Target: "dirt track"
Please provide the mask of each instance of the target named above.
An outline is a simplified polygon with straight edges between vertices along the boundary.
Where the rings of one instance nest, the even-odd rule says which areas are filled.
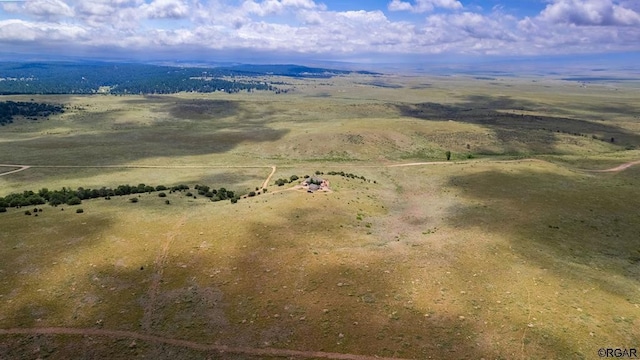
[[[272,166],[272,172],[270,174],[263,183],[262,185],[262,189],[267,188],[268,185],[273,175],[275,174],[276,170],[276,166]]]
[[[0,173],[0,176],[3,176],[19,172],[30,168],[30,166],[18,165],[14,165],[0,164],[0,167],[19,167],[19,169],[18,169],[3,173]]]
[[[272,177],[276,171],[276,166],[259,166],[209,165],[109,165],[30,165],[8,164],[0,164],[0,167],[18,167],[18,169],[3,173],[0,173],[0,176],[5,176],[32,168],[122,168],[177,169],[205,169],[210,168],[214,169],[229,168],[259,168],[270,167],[272,170],[262,185],[262,188],[267,187]],[[378,167],[403,167],[433,165],[485,163],[506,163],[529,162],[548,162],[544,160],[528,158],[530,159],[508,160],[491,160],[461,161],[444,161],[422,162],[382,165]],[[600,170],[576,169],[578,170],[592,172],[616,172],[623,171],[633,166],[640,164],[640,159],[622,164],[613,168]],[[365,166],[368,167],[377,167],[375,166]]]
[[[304,351],[283,349],[267,348],[231,347],[222,345],[204,344],[186,340],[176,339],[128,331],[99,329],[89,328],[84,329],[78,328],[12,328],[10,329],[0,329],[0,335],[57,335],[100,336],[114,338],[122,338],[140,340],[155,343],[162,343],[202,351],[239,354],[254,356],[287,357],[304,358],[316,358],[346,360],[405,360],[398,358],[390,358],[360,355],[324,352],[316,351]]]

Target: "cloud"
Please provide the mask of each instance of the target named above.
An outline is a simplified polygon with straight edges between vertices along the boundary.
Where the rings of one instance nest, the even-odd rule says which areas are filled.
[[[454,0],[415,0],[414,4],[406,1],[396,0],[392,0],[388,5],[388,10],[393,11],[409,11],[417,13],[431,12],[436,8],[452,9],[453,10],[462,9],[463,7],[460,1]]]
[[[291,9],[297,10],[298,9],[324,9],[324,5],[319,5],[311,0],[264,0],[261,2],[257,2],[253,0],[245,0],[242,5],[242,9],[248,13],[260,16],[265,16],[275,14],[280,14],[286,10]]]
[[[73,42],[86,40],[88,34],[87,30],[79,26],[68,24],[50,23],[42,22],[36,23],[19,20],[5,20],[0,22],[0,42],[19,43],[40,42],[44,43],[57,42]]]
[[[145,4],[139,8],[144,12],[145,16],[152,19],[168,18],[177,19],[185,18],[189,16],[190,12],[189,6],[182,0],[154,0],[149,4]]]
[[[162,54],[167,57],[204,57],[208,54],[284,54],[329,59],[369,57],[376,55],[388,59],[398,56],[422,56],[430,54],[497,55],[541,55],[611,51],[637,51],[640,47],[639,4],[638,0],[553,0],[536,16],[522,18],[511,15],[500,6],[487,10],[476,8],[463,8],[458,0],[390,0],[386,9],[370,10],[333,11],[319,1],[309,0],[31,0],[22,4],[4,5],[4,20],[0,21],[0,48],[13,51],[16,44],[33,47],[35,53],[57,41],[68,42],[63,51],[73,48],[98,56],[116,54]],[[398,20],[385,14],[386,10],[422,12],[430,12],[419,20]]]
[[[73,10],[65,3],[59,0],[32,0],[24,3],[24,10],[29,14],[44,18],[70,17],[74,15]]]
[[[638,5],[633,5],[629,2],[622,2],[617,4],[610,0],[555,0],[553,3],[548,5],[540,14],[539,19],[546,22],[568,24],[580,26],[625,26],[640,25],[640,14],[638,11]]]

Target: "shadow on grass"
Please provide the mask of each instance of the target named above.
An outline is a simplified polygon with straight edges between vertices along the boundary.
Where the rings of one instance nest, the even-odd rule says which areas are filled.
[[[60,316],[70,316],[74,309],[65,307],[64,294],[74,287],[73,283],[84,279],[69,278],[64,280],[65,288],[58,288],[51,292],[37,287],[43,277],[75,260],[77,252],[92,247],[101,240],[95,240],[114,224],[111,220],[97,215],[76,213],[77,206],[67,206],[53,207],[41,205],[38,215],[25,216],[22,209],[10,209],[10,212],[0,214],[0,225],[4,229],[0,234],[0,248],[4,254],[1,267],[3,296],[0,308],[0,327],[37,327],[39,321],[53,315]],[[33,209],[33,207],[24,207],[23,209]]]
[[[144,269],[112,266],[89,267],[76,279],[64,279],[65,284],[89,290],[89,294],[77,294],[73,301],[65,301],[64,296],[53,296],[30,289],[33,300],[14,303],[15,315],[2,319],[2,327],[65,326],[128,330],[205,343],[256,348],[269,348],[415,358],[494,358],[499,357],[490,349],[477,345],[476,338],[481,331],[472,323],[461,321],[455,313],[440,313],[427,318],[422,310],[407,306],[411,299],[406,293],[401,281],[392,274],[384,275],[382,267],[401,263],[401,258],[386,257],[386,253],[363,254],[348,239],[353,239],[344,217],[349,210],[321,210],[307,204],[276,214],[276,221],[244,221],[245,236],[239,237],[232,253],[194,252],[204,237],[190,237],[188,233],[195,224],[188,222],[174,241],[188,243],[180,248],[170,248],[155,300],[149,297],[150,281],[159,270],[150,264],[160,249],[151,246]],[[32,355],[56,359],[79,356],[127,359],[133,356],[160,359],[186,359],[204,355],[235,359],[265,358],[246,355],[228,355],[130,339],[61,335],[56,336],[2,335],[0,343],[12,345],[0,348],[2,359],[21,359]],[[59,246],[47,256],[47,261],[67,256],[68,247]],[[150,310],[149,328],[144,327],[144,312]],[[25,265],[12,258],[12,268],[23,269]],[[78,309],[69,309],[65,304],[84,304]],[[215,237],[225,242],[224,235],[215,233]],[[79,320],[65,315],[76,312]],[[240,203],[232,206],[255,206]]]
[[[541,267],[554,269],[563,274],[571,273],[575,277],[585,276],[577,269],[583,266],[600,269],[606,274],[619,275],[635,281],[640,277],[640,219],[636,207],[640,200],[639,170],[633,169],[619,174],[577,175],[565,176],[550,172],[521,169],[513,172],[488,171],[452,177],[448,185],[459,190],[465,197],[479,201],[478,205],[458,208],[449,220],[452,225],[464,228],[479,227],[488,232],[502,235],[512,240],[513,248],[528,260],[538,263]],[[630,289],[619,289],[609,283],[609,276],[605,275],[598,278],[601,287],[615,293],[637,298],[637,293]]]
[[[452,105],[435,103],[407,104],[397,105],[398,109],[403,116],[411,117],[433,121],[454,121],[480,125],[494,131],[499,140],[506,144],[515,142],[528,147],[531,152],[540,152],[539,143],[544,144],[549,150],[556,141],[555,134],[560,133],[610,142],[614,138],[614,144],[622,148],[640,146],[640,135],[633,133],[622,128],[611,125],[566,117],[560,117],[529,115],[522,112],[540,111],[540,106],[530,101],[517,100],[507,96],[496,97],[483,95],[467,96],[464,102]],[[598,107],[595,107],[594,111],[604,111]],[[530,140],[535,137],[535,141]]]
[[[290,131],[286,129],[275,129],[259,126],[253,126],[249,128],[239,129],[232,128],[209,132],[182,129],[156,128],[108,132],[97,134],[83,134],[61,137],[47,137],[13,143],[0,143],[0,151],[13,154],[7,161],[32,165],[119,165],[148,158],[159,157],[186,156],[225,153],[244,143],[256,143],[277,141]]]

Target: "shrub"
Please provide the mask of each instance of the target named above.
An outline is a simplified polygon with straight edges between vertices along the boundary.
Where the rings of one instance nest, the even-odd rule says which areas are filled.
[[[31,212],[28,210],[23,213],[26,215],[31,215]]]
[[[2,213],[7,212],[7,211],[6,207],[0,207],[0,213]]]
[[[140,200],[137,198],[131,198],[128,200],[132,203],[136,203]]]
[[[78,208],[77,210],[76,208],[76,213],[83,213],[84,212],[82,208]]]
[[[297,180],[300,178],[296,175],[292,175],[290,178],[291,183],[292,182]]]
[[[170,205],[170,201],[169,200],[165,200],[165,204],[168,205]]]
[[[248,194],[249,197],[253,197],[257,195],[256,194],[254,191],[250,191]]]
[[[194,195],[190,192],[187,192],[186,195],[188,197],[190,197]]]
[[[234,197],[230,199],[230,202],[234,204],[238,202],[238,198],[236,197]]]
[[[263,188],[262,191],[264,193],[268,192],[267,191],[267,188]]]
[[[82,202],[80,198],[76,196],[74,196],[67,200],[66,203],[69,205],[78,205]]]
[[[157,185],[155,189],[158,191],[163,191],[168,190],[166,186],[162,185]]]
[[[447,161],[449,161],[451,157],[451,151],[446,151],[446,157]]]
[[[158,196],[162,198],[166,197],[168,195],[164,192],[160,192],[159,194],[158,192]]]

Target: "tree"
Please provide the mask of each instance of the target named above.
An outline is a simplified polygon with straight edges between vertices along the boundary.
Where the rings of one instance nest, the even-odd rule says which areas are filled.
[[[162,192],[158,193],[158,196],[162,198],[167,196],[165,192]]]
[[[451,151],[446,151],[446,157],[447,161],[449,161],[451,157]]]

